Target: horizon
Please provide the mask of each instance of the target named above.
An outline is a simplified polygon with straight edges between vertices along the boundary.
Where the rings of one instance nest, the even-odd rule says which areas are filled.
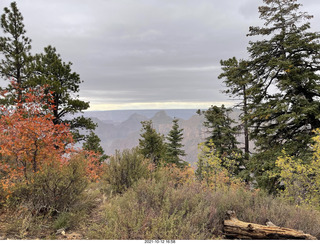
[[[233,107],[235,103],[233,102],[213,102],[211,103],[206,103],[206,105],[201,104],[203,105],[197,106],[195,105],[187,107],[188,106],[175,106],[177,107],[169,106],[165,107],[162,103],[149,103],[145,106],[142,107],[138,106],[128,106],[120,104],[117,105],[119,106],[109,106],[105,104],[101,106],[97,106],[95,105],[91,106],[86,110],[84,111],[124,111],[145,110],[190,110],[207,109],[212,106],[219,106],[224,105],[228,108],[229,108]]]

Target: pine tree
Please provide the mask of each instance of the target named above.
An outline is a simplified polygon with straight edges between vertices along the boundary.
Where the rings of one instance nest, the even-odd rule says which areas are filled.
[[[32,76],[27,83],[30,86],[42,85],[46,84],[48,88],[53,93],[55,110],[53,112],[54,118],[53,122],[56,124],[63,123],[69,123],[75,139],[77,141],[85,140],[86,136],[81,134],[81,130],[85,129],[93,131],[96,127],[90,118],[86,118],[82,116],[79,116],[72,119],[67,119],[63,117],[66,115],[73,115],[89,108],[89,102],[85,102],[80,100],[77,94],[80,91],[79,86],[82,82],[79,75],[71,70],[72,63],[70,62],[66,63],[61,60],[60,54],[57,53],[55,47],[49,46],[44,49],[44,54],[37,54],[33,63],[32,68],[34,72]]]
[[[26,33],[25,27],[23,23],[23,17],[19,10],[18,10],[16,2],[12,2],[9,8],[4,8],[4,13],[1,17],[1,27],[5,35],[0,37],[0,53],[4,56],[0,63],[0,74],[2,78],[13,80],[17,83],[20,88],[22,88],[23,84],[26,80],[30,74],[29,65],[32,60],[32,57],[30,53],[31,47],[31,40],[25,35]],[[21,100],[21,93],[18,93],[18,100]],[[10,90],[13,89],[9,85]]]
[[[90,151],[92,151],[100,155],[100,163],[110,157],[106,155],[105,155],[104,151],[101,145],[100,144],[101,140],[95,133],[91,131],[89,135],[88,135],[86,140],[83,144],[82,148],[85,150]]]
[[[319,81],[320,77],[317,73],[320,69],[320,34],[307,32],[310,27],[310,23],[305,23],[299,26],[297,25],[305,19],[309,19],[312,17],[304,13],[298,12],[298,8],[302,5],[297,4],[295,0],[265,0],[266,6],[259,7],[259,11],[262,19],[266,21],[266,27],[250,27],[250,36],[267,35],[273,35],[269,40],[265,39],[263,41],[251,42],[248,50],[251,56],[251,69],[255,76],[252,84],[251,93],[255,96],[251,107],[251,123],[254,127],[253,135],[258,140],[257,143],[261,150],[268,150],[272,145],[279,146],[286,146],[290,153],[296,152],[298,154],[304,151],[308,145],[313,134],[312,130],[320,127],[320,122],[318,118],[320,106],[319,98],[320,94],[320,88]]]
[[[218,78],[223,79],[224,78],[223,82],[227,85],[227,89],[223,91],[231,97],[242,100],[235,106],[240,108],[243,112],[240,117],[242,121],[242,125],[244,136],[245,141],[244,150],[245,156],[248,161],[249,157],[249,152],[250,154],[249,145],[249,140],[248,115],[248,109],[249,95],[247,91],[250,81],[251,83],[252,76],[247,67],[248,62],[244,60],[239,61],[234,57],[227,60],[221,60],[220,62],[222,67],[223,73],[220,74]]]
[[[84,102],[79,100],[77,95],[74,95],[79,92],[79,86],[82,82],[79,75],[71,70],[72,63],[70,62],[66,63],[62,61],[60,54],[58,54],[55,48],[49,45],[48,47],[44,48],[44,53],[38,54],[35,56],[35,60],[32,68],[34,72],[32,77],[28,83],[31,86],[44,85],[44,84],[48,85],[48,90],[53,91],[55,109],[54,114],[54,123],[58,123],[62,122],[62,117],[67,114],[73,114],[89,108],[89,102]]]
[[[89,102],[81,101],[78,96],[79,86],[82,82],[79,75],[71,70],[72,62],[64,63],[55,48],[51,46],[46,47],[43,54],[38,54],[33,58],[30,53],[31,47],[31,40],[25,36],[26,31],[23,22],[23,18],[17,7],[16,1],[10,4],[10,8],[4,8],[4,13],[1,17],[1,26],[5,35],[4,37],[0,37],[0,51],[3,55],[0,65],[0,75],[5,78],[16,82],[19,88],[17,93],[18,99],[14,97],[6,97],[6,101],[2,99],[2,103],[8,103],[16,101],[23,101],[22,88],[34,87],[46,85],[48,91],[53,92],[54,100],[49,102],[54,106],[53,115],[53,120],[54,124],[69,124],[76,142],[87,140],[87,136],[82,134],[83,130],[88,130],[92,132],[97,126],[91,119],[80,116],[70,119],[73,115],[89,108]],[[9,85],[8,91],[15,89]],[[68,114],[68,119],[64,116]]]
[[[159,167],[164,155],[165,152],[164,137],[158,133],[156,131],[153,127],[152,122],[151,120],[147,121],[141,121],[142,127],[141,131],[142,133],[141,135],[140,133],[141,139],[139,139],[139,150],[142,155],[146,158],[151,160],[156,166],[157,167]]]
[[[186,156],[185,152],[182,148],[184,147],[181,142],[183,139],[183,129],[179,129],[178,119],[174,119],[172,128],[168,134],[166,138],[169,141],[166,145],[166,154],[165,158],[167,163],[174,164],[181,168],[185,167],[187,163],[180,159],[180,156]]]
[[[208,130],[209,135],[206,139],[207,145],[211,140],[215,146],[218,154],[222,157],[227,157],[231,156],[233,152],[240,152],[237,146],[238,144],[236,137],[238,131],[237,127],[231,126],[236,122],[228,116],[232,109],[227,109],[223,104],[221,107],[215,106],[211,106],[208,110],[204,111],[198,111],[198,114],[203,114],[205,119],[204,125]]]
[[[260,18],[265,21],[264,27],[251,27],[248,36],[262,36],[263,40],[250,42],[248,49],[250,56],[249,68],[253,76],[249,93],[253,96],[249,108],[250,113],[248,117],[252,131],[251,135],[256,141],[257,149],[260,153],[256,155],[256,160],[252,167],[259,183],[270,189],[276,181],[270,182],[265,172],[274,170],[274,162],[283,149],[291,156],[297,156],[306,159],[311,157],[310,145],[315,129],[320,127],[320,82],[320,52],[319,33],[310,32],[310,23],[306,21],[313,17],[306,13],[298,11],[301,5],[295,0],[264,0],[265,6],[259,6]]]

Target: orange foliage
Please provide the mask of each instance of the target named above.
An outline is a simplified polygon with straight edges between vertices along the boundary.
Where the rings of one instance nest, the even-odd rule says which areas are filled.
[[[68,124],[53,124],[53,114],[54,106],[52,101],[53,97],[51,92],[44,92],[45,88],[38,87],[33,89],[31,88],[20,91],[23,96],[23,101],[15,100],[14,105],[0,105],[0,153],[2,157],[0,164],[0,188],[10,193],[10,189],[18,182],[23,183],[31,182],[32,175],[36,174],[41,171],[43,166],[49,162],[55,162],[62,167],[68,163],[69,155],[80,152],[73,148],[74,144],[71,132]],[[97,156],[91,152],[81,152],[86,154],[86,158],[87,178],[95,180],[99,178],[99,163],[97,163]],[[5,98],[9,95],[7,91],[2,91],[0,95]],[[19,89],[15,83],[11,84],[15,87],[17,93]]]

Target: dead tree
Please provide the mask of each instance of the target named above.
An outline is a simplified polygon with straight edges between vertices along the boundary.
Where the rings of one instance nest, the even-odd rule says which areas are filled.
[[[227,211],[227,217],[224,221],[224,233],[227,239],[251,239],[256,240],[254,239],[275,240],[316,240],[316,237],[305,233],[299,230],[290,229],[276,226],[268,220],[268,225],[263,225],[252,223],[245,222],[238,220],[234,211]]]

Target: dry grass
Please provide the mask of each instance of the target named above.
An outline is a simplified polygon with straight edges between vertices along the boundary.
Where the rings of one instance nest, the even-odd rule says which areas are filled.
[[[189,178],[177,177],[177,172],[163,170],[154,174],[147,179],[142,178],[135,183],[124,194],[115,194],[112,190],[106,191],[108,187],[102,182],[90,186],[68,212],[63,212],[56,216],[34,216],[22,205],[17,208],[13,212],[3,211],[0,217],[0,237],[4,236],[11,239],[59,239],[64,238],[72,232],[75,238],[90,239],[183,239],[191,240],[200,239],[223,239],[223,222],[227,210],[234,210],[240,220],[256,223],[263,224],[268,217],[275,225],[301,230],[320,239],[320,212],[303,206],[297,207],[289,204],[283,199],[273,197],[260,191],[251,191],[240,187],[236,188],[225,187],[214,190],[202,185],[198,182]],[[56,235],[56,230],[64,227],[67,233],[65,237]]]
[[[306,208],[293,206],[288,204],[282,199],[273,197],[262,192],[256,191],[249,191],[243,188],[237,189],[218,189],[214,191],[205,187],[198,183],[194,182],[178,186],[174,185],[168,178],[160,178],[156,179],[142,179],[125,193],[112,198],[108,203],[104,205],[104,214],[100,222],[90,227],[88,234],[88,239],[192,239],[218,239],[223,238],[222,225],[227,210],[235,210],[239,219],[250,222],[264,224],[267,218],[279,226],[301,230],[320,238],[320,215],[319,211]]]

